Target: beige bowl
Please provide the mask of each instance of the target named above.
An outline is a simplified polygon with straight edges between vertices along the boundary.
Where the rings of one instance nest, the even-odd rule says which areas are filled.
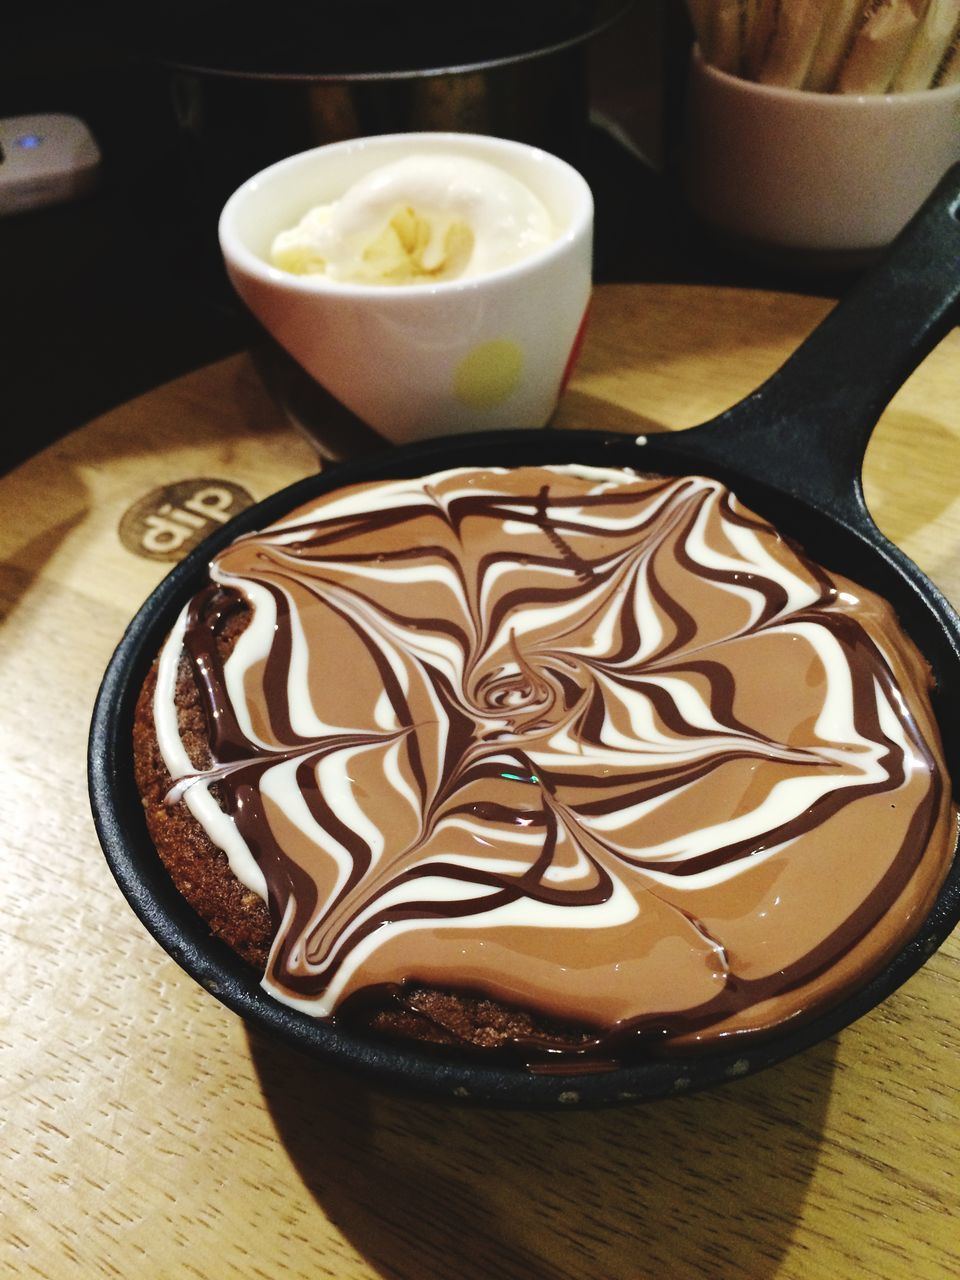
[[[682,160],[683,185],[691,208],[705,224],[754,251],[842,259],[874,256],[893,239],[928,196],[949,166],[960,158],[960,85],[916,92],[875,95],[828,94],[764,85],[744,80],[707,65],[695,49],[690,69]]]

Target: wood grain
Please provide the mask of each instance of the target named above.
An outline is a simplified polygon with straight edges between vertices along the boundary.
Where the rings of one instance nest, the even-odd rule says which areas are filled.
[[[809,1280],[820,1277],[931,1280],[960,1274],[960,1123],[956,1091],[960,1045],[960,946],[955,935],[903,989],[839,1037],[766,1072],[705,1094],[611,1112],[543,1114],[462,1109],[378,1093],[252,1033],[186,976],[148,936],[122,900],[98,848],[85,795],[85,737],[100,676],[126,623],[167,567],[126,550],[116,534],[123,512],[154,486],[201,476],[232,480],[258,498],[316,468],[315,456],[270,402],[248,357],[240,354],[108,413],[0,481],[0,754],[2,1057],[3,1116],[0,1275],[20,1277],[238,1277],[550,1280]],[[597,291],[586,349],[558,416],[561,425],[635,430],[690,425],[731,404],[773,370],[829,308],[821,299],[665,286],[608,286]],[[879,522],[957,603],[960,598],[960,334],[953,332],[898,394],[876,432],[865,469],[868,499]]]

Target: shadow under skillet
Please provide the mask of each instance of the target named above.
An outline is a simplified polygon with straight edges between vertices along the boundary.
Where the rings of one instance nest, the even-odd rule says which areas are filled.
[[[835,1064],[834,1039],[756,1075],[700,1093],[628,1108],[567,1113],[484,1109],[387,1094],[312,1060],[249,1028],[251,1055],[271,1117],[302,1182],[329,1221],[381,1276],[395,1280],[454,1275],[460,1280],[711,1280],[764,1280],[777,1274],[796,1228],[818,1160]]]
[[[935,416],[929,416],[893,402],[876,429],[867,450],[864,466],[864,483],[868,508],[884,534],[897,545],[903,545],[924,527],[935,523],[953,503],[955,496],[949,489],[931,482],[935,474],[960,475],[960,434],[948,428]],[[911,451],[909,467],[897,465],[902,455],[890,450],[886,467],[880,471],[876,441],[882,438],[902,441],[923,440],[923,448]],[[950,595],[952,589],[939,579],[935,565],[924,563],[925,571]],[[946,545],[949,539],[943,539],[944,561],[955,564],[957,547]],[[924,494],[922,503],[906,500],[906,495],[919,491]]]

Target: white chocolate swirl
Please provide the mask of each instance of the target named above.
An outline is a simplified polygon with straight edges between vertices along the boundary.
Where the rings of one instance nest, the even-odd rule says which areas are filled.
[[[560,467],[453,471],[341,489],[219,553],[211,567],[212,589],[186,609],[161,662],[154,709],[159,742],[176,789],[247,886],[266,896],[277,928],[264,984],[279,1000],[326,1018],[351,996],[412,982],[482,994],[595,1030],[598,1045],[634,1034],[679,1046],[771,1027],[821,1008],[878,967],[917,925],[946,871],[956,835],[923,664],[882,600],[806,560],[713,479],[642,479],[625,472]],[[214,767],[197,776],[180,738],[175,703],[176,668],[185,645],[206,693]],[[214,644],[219,606],[236,595],[249,607],[250,621],[222,668]]]

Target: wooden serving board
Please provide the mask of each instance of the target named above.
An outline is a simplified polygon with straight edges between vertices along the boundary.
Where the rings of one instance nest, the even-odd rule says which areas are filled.
[[[17,1277],[394,1278],[401,1280],[745,1280],[753,1277],[941,1280],[960,1274],[960,943],[955,935],[901,991],[841,1035],[775,1068],[708,1093],[607,1112],[505,1113],[410,1100],[375,1091],[246,1030],[241,1022],[186,976],[143,930],[113,883],[94,834],[86,793],[85,742],[98,682],[126,623],[192,536],[207,532],[235,510],[316,469],[316,455],[269,399],[248,355],[239,355],[179,379],[94,421],[0,480],[0,821],[3,1141],[0,1145],[0,1275]],[[693,425],[736,401],[772,371],[830,307],[824,300],[732,290],[630,285],[597,289],[585,351],[557,418],[561,425],[642,431]],[[960,332],[952,332],[890,404],[869,448],[865,490],[878,522],[957,603],[960,596]]]

